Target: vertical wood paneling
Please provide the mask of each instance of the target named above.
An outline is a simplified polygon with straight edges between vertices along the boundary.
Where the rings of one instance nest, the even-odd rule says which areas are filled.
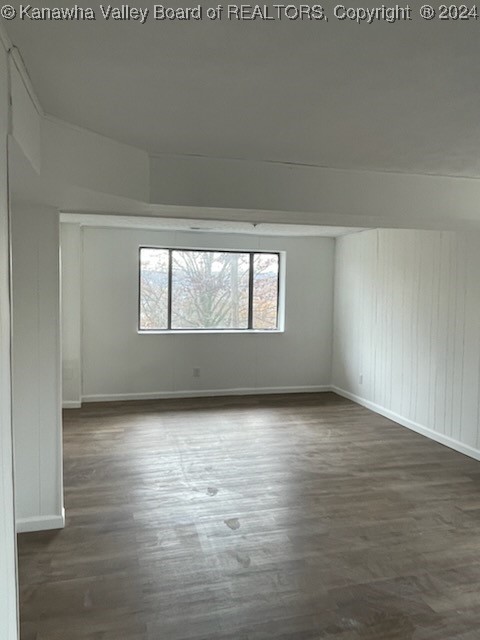
[[[445,422],[445,435],[452,438],[453,418],[453,411],[455,383],[455,359],[457,354],[456,349],[456,340],[458,307],[458,289],[457,285],[458,269],[458,236],[452,234],[450,238],[451,243],[450,262],[450,276],[448,284],[448,302],[450,313],[450,320],[448,330],[447,374],[445,384],[446,411]]]
[[[337,240],[335,283],[335,322],[333,380],[335,386],[410,421],[473,448],[479,448],[480,345],[480,234],[459,234],[452,232],[385,230],[376,230],[342,237]]]
[[[414,331],[415,327],[412,321],[414,313],[413,297],[414,293],[415,257],[415,246],[414,239],[409,231],[405,233],[406,240],[403,278],[404,280],[404,293],[402,301],[402,306],[405,311],[402,315],[403,319],[402,369],[402,382],[400,414],[410,417],[411,413],[412,377],[411,372],[413,369],[413,351]]]
[[[466,286],[465,237],[461,235],[457,237],[457,251],[456,306],[456,316],[454,362],[453,397],[452,424],[451,437],[460,441],[460,428],[462,416],[463,376],[463,371],[465,328],[465,306]]]
[[[15,494],[17,526],[34,528],[40,522],[52,519],[61,522],[63,518],[62,461],[62,429],[60,395],[59,261],[58,214],[54,209],[15,204],[12,209],[11,244],[12,254],[12,360],[13,423],[15,464]]]
[[[463,381],[462,414],[460,440],[472,446],[476,446],[477,435],[478,403],[478,370],[479,348],[479,320],[480,314],[478,288],[478,283],[480,271],[477,247],[472,238],[468,237],[466,241],[466,278],[465,289],[466,293],[465,310],[465,324],[463,370]]]
[[[415,294],[412,321],[414,329],[415,341],[412,345],[413,352],[414,366],[412,378],[413,382],[412,390],[411,409],[411,419],[413,420],[417,414],[419,383],[419,355],[420,333],[420,324],[419,320],[420,312],[421,290],[420,285],[422,269],[422,265],[421,260],[422,256],[421,245],[421,235],[414,234],[415,248],[415,270],[413,278],[413,283]]]
[[[61,261],[61,281],[62,285],[61,300],[62,308],[61,313],[62,325],[61,329],[62,349],[62,389],[63,401],[72,405],[81,405],[81,297],[82,285],[81,281],[82,259],[82,230],[80,225],[62,223],[60,227]]]

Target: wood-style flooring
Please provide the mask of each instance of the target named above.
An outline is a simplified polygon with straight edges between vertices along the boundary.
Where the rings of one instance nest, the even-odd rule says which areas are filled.
[[[480,464],[333,394],[303,394],[299,395],[96,404],[65,412],[64,441],[67,526],[63,531],[19,535],[19,557],[22,640],[480,640]]]

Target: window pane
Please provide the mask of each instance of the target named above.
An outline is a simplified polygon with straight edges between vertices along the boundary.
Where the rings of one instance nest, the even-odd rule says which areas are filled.
[[[249,257],[247,253],[192,251],[173,250],[172,255],[172,329],[248,329],[248,303]]]
[[[276,254],[259,253],[254,255],[253,302],[253,329],[273,330],[277,328],[278,286],[279,260],[279,256]]]
[[[168,328],[168,273],[169,251],[164,249],[158,249],[142,248],[140,252],[140,330],[159,330]]]

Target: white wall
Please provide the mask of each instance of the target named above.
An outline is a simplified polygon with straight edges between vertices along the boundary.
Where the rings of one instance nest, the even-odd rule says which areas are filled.
[[[9,118],[8,63],[0,32],[0,638],[7,640],[15,640],[18,636],[15,533],[14,522],[11,399],[10,336],[10,289],[9,284],[10,272],[8,180],[8,142]]]
[[[327,238],[297,238],[249,236],[84,227],[83,232],[82,371],[84,400],[144,397],[159,397],[163,395],[271,391],[315,390],[330,384],[332,338],[333,266],[334,240]],[[277,250],[286,251],[286,287],[285,332],[270,334],[223,334],[141,335],[137,334],[138,248],[141,244],[167,246]],[[201,367],[201,378],[192,378],[192,367]],[[72,278],[65,277],[64,286],[70,286]]]
[[[62,440],[60,386],[59,267],[59,234],[58,213],[51,209],[14,204],[12,208],[12,260],[13,414],[15,465],[15,493],[17,527],[18,531],[63,527]]]
[[[480,235],[448,232],[379,230],[346,236],[338,240],[336,249],[333,382],[335,386],[352,398],[409,427],[480,459],[479,400],[480,326]]]

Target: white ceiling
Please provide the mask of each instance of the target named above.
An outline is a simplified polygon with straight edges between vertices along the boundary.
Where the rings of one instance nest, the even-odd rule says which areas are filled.
[[[246,222],[205,220],[199,219],[161,218],[142,216],[133,216],[90,214],[62,213],[60,217],[61,222],[68,223],[76,223],[85,226],[127,228],[135,228],[170,231],[188,231],[218,233],[235,233],[274,236],[310,236],[333,237],[359,232],[365,230],[360,228],[313,225],[280,224],[262,223],[257,224]]]
[[[332,18],[333,2],[328,5],[329,22],[273,21],[225,21],[121,23],[98,19],[94,22],[14,21],[4,23],[13,41],[20,49],[35,88],[46,113],[158,154],[186,154],[312,164],[323,166],[480,177],[480,73],[479,22],[425,21],[415,14],[419,7],[415,3],[412,22],[359,24]],[[45,7],[59,6],[54,0],[40,3]],[[94,6],[99,12],[99,4],[79,2],[79,6]]]

